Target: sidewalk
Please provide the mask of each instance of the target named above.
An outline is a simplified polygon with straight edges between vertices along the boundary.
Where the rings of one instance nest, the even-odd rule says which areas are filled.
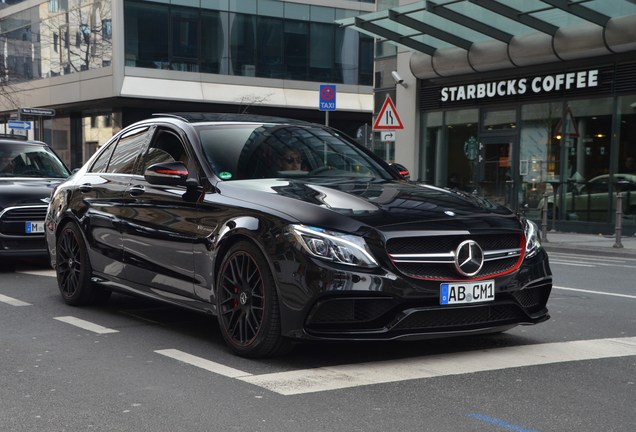
[[[636,236],[621,236],[620,242],[621,248],[616,247],[616,240],[614,235],[569,233],[548,231],[546,236],[548,240],[542,242],[543,247],[548,251],[563,252],[592,252],[605,255],[623,256],[636,258]]]

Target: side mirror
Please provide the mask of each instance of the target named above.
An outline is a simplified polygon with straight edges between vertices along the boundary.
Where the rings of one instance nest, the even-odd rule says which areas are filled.
[[[186,186],[186,182],[189,172],[185,165],[179,161],[174,162],[167,162],[154,164],[148,167],[144,173],[145,180],[154,185],[177,186]]]
[[[404,166],[398,163],[393,163],[389,165],[395,170],[396,170],[399,175],[405,179],[408,180],[410,179],[410,173],[408,169]]]

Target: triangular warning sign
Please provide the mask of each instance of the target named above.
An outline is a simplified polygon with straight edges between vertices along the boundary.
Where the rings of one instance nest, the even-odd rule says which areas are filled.
[[[386,99],[377,117],[373,127],[374,130],[389,130],[404,129],[404,127],[393,102],[390,96],[386,98]]]

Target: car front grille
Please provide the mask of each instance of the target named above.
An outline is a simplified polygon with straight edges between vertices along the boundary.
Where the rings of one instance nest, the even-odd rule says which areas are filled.
[[[495,305],[482,305],[469,307],[449,308],[434,310],[415,310],[391,329],[395,331],[404,330],[421,330],[425,329],[429,330],[449,328],[459,329],[466,328],[477,325],[482,326],[487,324],[492,325],[499,325],[524,321],[528,317],[519,307],[513,304],[499,304]]]
[[[27,236],[25,232],[25,222],[42,222],[45,220],[47,211],[47,205],[41,206],[29,206],[8,208],[0,214],[0,225],[2,234],[11,235],[20,235]],[[34,235],[33,234],[29,234],[28,236]]]
[[[47,210],[47,206],[31,206],[27,207],[18,207],[10,208],[3,212],[0,218],[1,222],[16,222],[39,221],[44,221],[46,216]]]
[[[523,255],[523,236],[519,234],[492,234],[490,235],[452,235],[399,238],[389,239],[386,248],[390,258],[399,271],[408,276],[419,279],[436,280],[461,280],[485,278],[508,273],[517,268]],[[461,274],[456,268],[455,257],[458,246],[468,240],[472,240],[480,246],[484,254],[484,264],[478,273],[470,277]]]

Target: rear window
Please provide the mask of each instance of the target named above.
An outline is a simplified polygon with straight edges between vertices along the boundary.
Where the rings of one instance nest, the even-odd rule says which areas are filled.
[[[65,178],[70,175],[69,171],[60,159],[47,146],[24,143],[0,143],[0,177],[23,177],[46,178]]]

